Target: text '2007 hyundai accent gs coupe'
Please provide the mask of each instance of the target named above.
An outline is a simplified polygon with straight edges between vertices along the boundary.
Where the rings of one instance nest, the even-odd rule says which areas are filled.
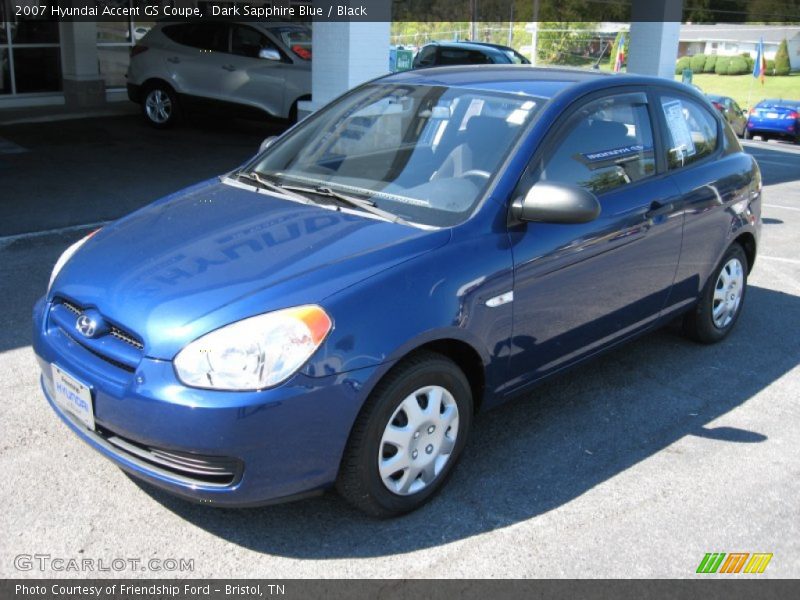
[[[730,333],[741,313],[760,232],[761,178],[756,164],[709,102],[691,88],[662,79],[506,66],[436,68],[392,75],[357,87],[285,133],[238,170],[166,197],[101,229],[71,246],[56,263],[48,291],[34,308],[34,347],[42,369],[42,388],[53,409],[78,436],[133,476],[185,497],[219,506],[258,505],[312,494],[334,486],[347,500],[374,516],[393,516],[419,507],[444,484],[466,443],[474,415],[618,343],[680,317],[687,335],[703,343],[718,342]]]

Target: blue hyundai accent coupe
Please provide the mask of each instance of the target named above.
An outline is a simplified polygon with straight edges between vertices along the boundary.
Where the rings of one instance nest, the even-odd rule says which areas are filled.
[[[590,357],[679,317],[687,334],[702,343],[718,342],[728,335],[740,316],[759,238],[761,183],[758,167],[714,108],[694,89],[663,79],[508,66],[438,68],[394,74],[355,88],[274,140],[267,140],[257,156],[238,169],[160,200],[85,237],[65,251],[54,268],[49,290],[34,308],[34,344],[42,372],[42,388],[52,408],[77,435],[130,474],[181,496],[218,506],[260,505],[335,488],[350,502],[376,517],[395,515],[420,507],[443,485],[467,443],[473,416]]]

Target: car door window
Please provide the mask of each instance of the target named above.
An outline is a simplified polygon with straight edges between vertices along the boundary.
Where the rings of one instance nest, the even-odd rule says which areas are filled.
[[[193,23],[181,26],[176,41],[184,45],[207,51],[228,52],[228,29],[227,25],[219,23]]]
[[[576,185],[599,194],[639,181],[655,173],[655,165],[652,128],[647,107],[647,96],[643,93],[629,93],[596,99],[582,107],[568,122],[565,133],[551,152],[546,152],[539,169],[539,180]]]
[[[660,103],[666,125],[666,136],[668,167],[673,170],[700,160],[713,153],[717,149],[718,134],[717,121],[709,111],[696,102],[684,97],[662,96]]]
[[[254,58],[259,58],[259,52],[263,49],[272,49],[278,51],[277,46],[263,34],[251,27],[238,25],[233,27],[231,42],[231,52],[236,55]]]

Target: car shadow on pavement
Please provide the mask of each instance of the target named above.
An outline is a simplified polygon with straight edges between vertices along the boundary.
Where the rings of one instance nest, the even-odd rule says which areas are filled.
[[[704,444],[759,444],[768,440],[762,433],[712,423],[715,419],[741,405],[786,374],[800,362],[800,339],[786,335],[784,323],[800,321],[800,297],[752,286],[748,290],[748,304],[734,332],[725,342],[709,347],[686,341],[673,327],[657,331],[536,388],[533,392],[478,417],[463,458],[452,479],[432,502],[416,512],[397,519],[381,521],[369,518],[351,508],[334,494],[288,504],[241,510],[207,508],[178,499],[146,484],[137,484],[158,502],[187,521],[223,539],[258,552],[289,557],[318,559],[386,556],[449,543],[534,518],[567,503],[685,437],[696,436]],[[643,491],[651,482],[641,481]]]

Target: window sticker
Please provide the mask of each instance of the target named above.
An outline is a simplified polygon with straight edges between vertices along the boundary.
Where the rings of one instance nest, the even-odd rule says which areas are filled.
[[[690,157],[696,154],[696,150],[684,111],[681,100],[675,100],[661,104],[673,142],[676,147],[672,150],[679,150],[682,158]]]
[[[604,161],[632,155],[637,155],[651,149],[640,144],[631,145],[605,150],[589,153],[584,153],[580,155],[588,161],[593,162]]]

